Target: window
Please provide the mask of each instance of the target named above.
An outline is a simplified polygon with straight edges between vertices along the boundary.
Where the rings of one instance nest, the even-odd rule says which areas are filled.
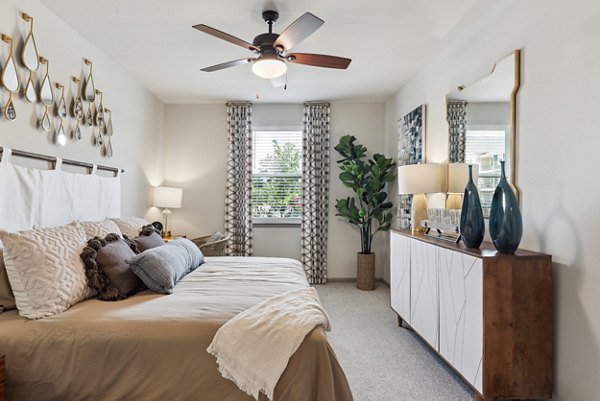
[[[296,224],[300,223],[302,208],[302,130],[274,131],[257,130],[253,132],[253,164],[252,187],[252,210],[254,223],[263,224]]]
[[[505,160],[507,142],[507,138],[509,131],[509,127],[499,126],[490,126],[484,127],[468,126],[466,131],[465,162],[469,164],[475,164],[479,165],[479,176],[477,184],[483,209],[491,207],[491,204],[494,191],[501,177],[501,172],[500,161]]]

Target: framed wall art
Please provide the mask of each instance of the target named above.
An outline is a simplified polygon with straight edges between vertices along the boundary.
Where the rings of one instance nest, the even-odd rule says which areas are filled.
[[[421,163],[425,163],[425,137],[426,105],[422,104],[398,120],[398,153],[397,162],[398,166]],[[398,212],[399,226],[403,228],[410,228],[410,212],[412,199],[412,195],[399,195],[398,200]]]

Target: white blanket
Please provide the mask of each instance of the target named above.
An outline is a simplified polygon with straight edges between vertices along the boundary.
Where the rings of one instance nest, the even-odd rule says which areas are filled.
[[[207,351],[216,357],[220,373],[223,377],[232,381],[243,391],[257,399],[261,391],[272,401],[275,386],[286,367],[290,358],[298,348],[308,333],[318,325],[322,325],[326,331],[330,331],[330,319],[320,303],[316,290],[312,288],[302,288],[274,296],[241,313],[223,325],[217,332]]]

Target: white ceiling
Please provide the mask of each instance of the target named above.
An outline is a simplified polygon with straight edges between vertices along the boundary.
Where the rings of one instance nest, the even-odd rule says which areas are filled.
[[[286,1],[232,0],[77,0],[42,0],[48,8],[122,66],[165,103],[199,103],[229,100],[255,100],[256,92],[260,93],[260,102],[299,102],[311,100],[332,100],[345,101],[366,100],[381,101],[389,97],[436,52],[445,36],[457,25],[478,0],[378,0],[371,2],[360,0],[290,0]],[[288,64],[288,89],[273,88],[270,81],[255,77],[249,64],[211,73],[200,72],[200,68],[253,55],[249,51],[192,29],[192,25],[203,23],[251,42],[256,35],[268,31],[260,15],[264,9],[274,9],[281,13],[273,31],[279,33],[303,13],[309,11],[324,20],[325,24],[311,36],[294,48],[294,52],[329,54],[354,59],[347,71]]]

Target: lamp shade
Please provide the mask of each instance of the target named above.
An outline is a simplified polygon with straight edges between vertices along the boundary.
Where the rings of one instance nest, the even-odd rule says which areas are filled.
[[[463,194],[468,181],[468,163],[449,163],[448,166],[448,183],[447,194]],[[472,170],[473,174],[473,180],[477,185],[478,175],[478,165],[473,164]]]
[[[428,163],[422,164],[407,165],[398,167],[398,194],[410,194],[433,193],[444,192],[446,189],[446,177],[447,173],[445,165],[441,164]]]
[[[173,187],[156,187],[154,190],[154,206],[166,208],[181,208],[182,200],[182,189]]]

